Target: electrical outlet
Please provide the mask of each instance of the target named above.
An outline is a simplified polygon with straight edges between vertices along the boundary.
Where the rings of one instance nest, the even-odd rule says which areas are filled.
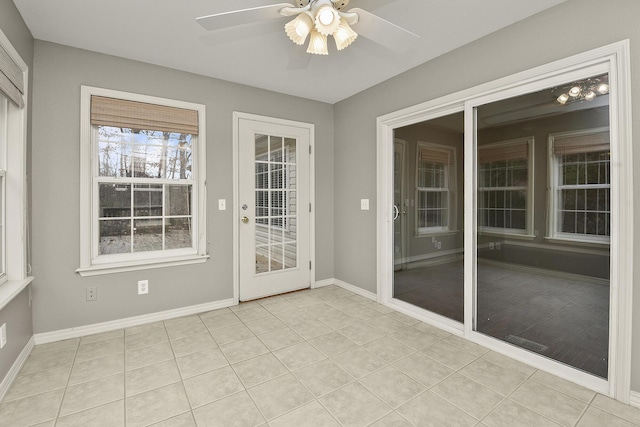
[[[4,347],[6,345],[7,341],[6,323],[4,323],[0,328],[0,349]]]
[[[138,294],[140,295],[144,294],[148,294],[149,290],[148,286],[149,286],[148,280],[142,280],[138,281]]]
[[[86,301],[93,301],[97,300],[97,287],[95,286],[91,286],[93,287],[87,287],[86,290]]]
[[[369,199],[361,199],[361,210],[369,210]]]

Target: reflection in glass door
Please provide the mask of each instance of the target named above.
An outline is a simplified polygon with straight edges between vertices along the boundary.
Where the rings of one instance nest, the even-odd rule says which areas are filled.
[[[405,199],[405,150],[406,142],[397,140],[394,143],[394,197],[393,218],[394,240],[394,271],[398,271],[405,268],[406,256],[405,240],[406,228],[407,199]]]
[[[463,111],[405,127],[395,129],[395,138],[404,141],[404,161],[396,154],[394,164],[394,227],[394,274],[393,297],[457,322],[463,322],[464,312],[464,282],[463,277],[464,239],[462,226],[464,222],[463,175],[463,144],[464,138]],[[402,220],[407,225],[402,227]]]
[[[476,331],[603,378],[608,378],[611,205],[611,168],[610,159],[608,74],[568,82],[564,85],[476,107],[477,187],[477,244]]]

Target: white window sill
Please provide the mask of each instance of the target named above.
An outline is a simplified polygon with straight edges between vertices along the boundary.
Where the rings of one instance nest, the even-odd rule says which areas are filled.
[[[535,239],[535,235],[528,234],[524,233],[513,233],[506,231],[488,230],[484,230],[480,229],[478,233],[482,236],[503,237],[512,239],[527,240],[531,240]]]
[[[125,262],[96,265],[78,268],[76,271],[80,276],[85,277],[142,270],[194,264],[206,262],[209,257],[208,255],[191,255],[186,256],[152,260],[142,260],[131,262]]]
[[[610,248],[610,241],[605,241],[585,240],[569,238],[557,237],[545,237],[545,241],[546,240],[552,243],[563,244],[569,244],[579,246],[589,247],[596,248]]]
[[[414,236],[417,238],[434,237],[449,236],[458,234],[460,232],[457,230],[436,230],[432,231],[425,231],[419,232]]]
[[[26,277],[28,278],[17,280],[10,280],[1,285],[0,286],[0,311],[7,305],[18,295],[34,280],[33,276]]]

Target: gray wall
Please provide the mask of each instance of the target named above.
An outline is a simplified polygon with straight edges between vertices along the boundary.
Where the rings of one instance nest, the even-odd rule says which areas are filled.
[[[611,0],[606,2],[606,8],[600,0],[570,0],[565,3],[499,31],[409,71],[335,105],[335,203],[336,207],[335,236],[335,274],[337,278],[372,292],[376,291],[376,196],[376,118],[381,115],[430,100],[624,39],[630,39],[633,86],[633,111],[640,111],[640,84],[636,84],[640,75],[640,26],[638,22],[640,3],[636,0]],[[640,269],[636,269],[634,280],[634,323],[632,389],[640,392]],[[635,264],[640,266],[640,221],[637,221],[634,233],[635,249]],[[359,211],[358,198],[372,198],[371,211]],[[634,114],[633,129],[636,142],[640,133],[640,115]],[[634,175],[634,187],[640,189],[640,170]],[[635,150],[634,161],[640,164],[640,150]],[[640,212],[640,197],[634,200],[636,212]]]
[[[29,305],[29,290],[25,289],[0,311],[0,325],[7,323],[7,345],[0,352],[0,382],[2,381],[33,334],[32,323],[32,314]],[[11,0],[0,0],[0,28],[28,66],[31,72],[33,68],[33,38],[31,34]],[[30,153],[30,130],[27,132],[27,152]],[[30,73],[29,89],[31,87],[32,73]],[[31,115],[31,107],[26,114]],[[27,103],[31,105],[31,96]]]
[[[333,105],[288,96],[138,62],[36,40],[35,47],[34,105],[33,110],[33,221],[34,329],[36,333],[52,331],[232,298],[232,220],[232,111],[239,111],[315,123],[316,199],[316,279],[333,278]],[[207,263],[82,278],[74,272],[79,265],[79,176],[80,85],[88,85],[206,104],[207,148],[208,251],[211,257]],[[86,286],[98,286],[97,302],[85,302]],[[137,296],[137,280],[148,279],[150,292],[143,296]],[[227,211],[217,211],[217,199],[227,199]]]

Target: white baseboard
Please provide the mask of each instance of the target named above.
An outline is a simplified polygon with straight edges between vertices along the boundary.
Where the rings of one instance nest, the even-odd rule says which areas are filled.
[[[377,302],[377,296],[374,292],[367,291],[361,288],[338,279],[333,279],[333,284],[347,290],[376,302]]]
[[[630,394],[630,405],[635,407],[640,408],[640,392],[631,391]]]
[[[317,288],[328,286],[335,285],[335,279],[331,278],[333,279],[328,279],[324,280],[316,281],[314,285],[314,289]]]
[[[18,357],[15,361],[5,377],[0,384],[0,402],[2,400],[12,384],[15,379],[18,375],[22,367],[27,359],[35,344],[34,336],[32,336],[23,349]]]
[[[223,300],[159,312],[99,323],[44,333],[34,334],[35,344],[44,344],[59,341],[116,330],[174,318],[197,314],[213,310],[229,307],[234,305],[233,299]]]

